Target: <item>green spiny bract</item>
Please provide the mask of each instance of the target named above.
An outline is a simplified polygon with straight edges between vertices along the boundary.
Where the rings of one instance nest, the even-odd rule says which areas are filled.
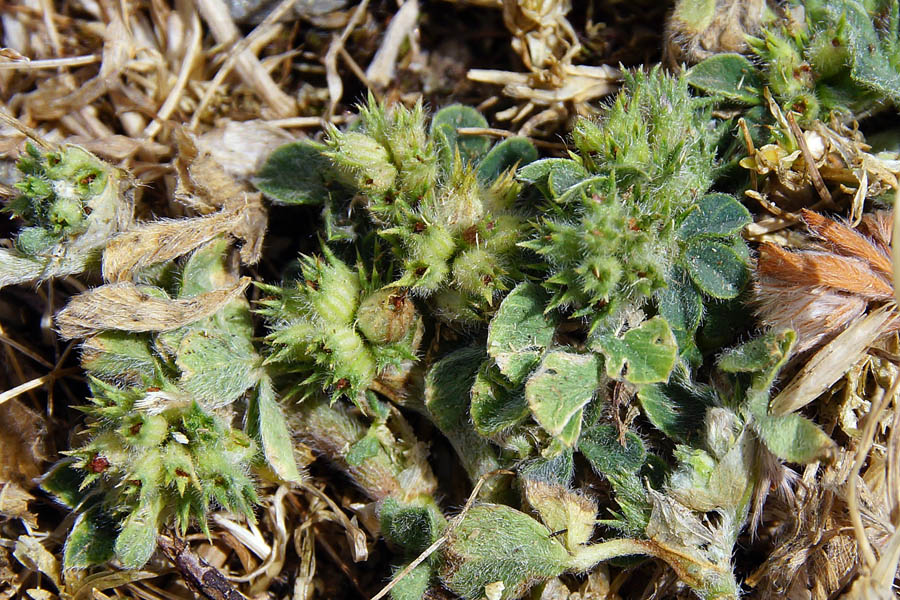
[[[78,146],[63,146],[58,151],[42,152],[29,143],[17,165],[23,178],[14,185],[22,193],[6,207],[5,211],[22,220],[25,226],[19,232],[13,249],[0,249],[0,286],[80,272],[99,261],[100,253],[110,237],[130,224],[132,217],[132,203],[127,193],[129,187],[126,175]]]
[[[83,476],[79,488],[87,495],[99,492],[99,510],[121,524],[114,546],[115,555],[126,567],[139,568],[149,559],[156,547],[156,533],[165,524],[174,524],[182,534],[193,521],[207,531],[206,519],[210,509],[221,508],[254,520],[253,507],[257,500],[254,482],[249,474],[251,462],[257,454],[257,446],[246,434],[232,428],[214,413],[206,411],[175,387],[119,388],[94,379],[91,385],[93,391],[92,404],[82,409],[89,415],[92,438],[87,444],[69,453],[77,459],[69,466]],[[67,556],[77,552],[77,548],[67,548]],[[82,513],[90,506],[81,506]]]
[[[274,297],[261,300],[260,313],[268,318],[272,331],[266,339],[274,350],[265,362],[277,372],[297,374],[304,378],[294,391],[302,391],[305,396],[320,390],[331,390],[333,400],[344,395],[362,407],[364,392],[384,369],[415,358],[421,322],[413,303],[402,287],[382,287],[380,277],[374,269],[370,277],[361,262],[356,270],[351,269],[325,246],[322,257],[301,257],[301,279],[285,287],[259,284],[262,290]]]
[[[315,194],[325,206],[326,228],[330,239],[348,239],[347,226],[338,226],[335,215],[347,212],[341,203],[362,202],[368,216],[367,222],[355,224],[354,235],[363,236],[372,231],[389,242],[400,276],[394,285],[429,299],[438,315],[449,320],[480,321],[510,284],[522,278],[520,250],[516,247],[525,219],[515,205],[521,187],[512,176],[511,168],[533,161],[538,155],[530,142],[521,138],[511,138],[493,146],[485,135],[466,136],[458,134],[457,128],[488,126],[484,118],[470,107],[450,106],[437,113],[429,126],[421,104],[411,109],[398,106],[389,111],[370,97],[368,105],[360,107],[360,120],[346,132],[330,127],[326,141],[328,147],[319,151],[330,161],[332,174],[311,181],[289,182],[304,189],[284,192],[283,162],[288,158],[284,152],[265,169],[267,176],[256,183],[274,198],[301,197],[306,201]],[[296,148],[297,155],[306,157],[311,150],[309,145]]]
[[[747,279],[747,252],[738,232],[749,220],[749,214],[736,200],[724,194],[706,194],[714,179],[716,131],[712,128],[708,101],[691,97],[685,79],[669,77],[657,69],[646,75],[636,71],[626,75],[625,87],[598,123],[583,119],[577,123],[572,137],[579,152],[570,159],[545,159],[519,169],[518,178],[537,185],[547,199],[547,215],[535,223],[535,237],[521,245],[534,251],[547,263],[544,286],[554,294],[547,308],[572,308],[574,316],[590,318],[592,329],[612,330],[620,326],[627,309],[644,309],[654,297],[667,306],[659,311],[671,313],[673,328],[692,334],[701,316],[700,291],[718,298],[736,297]]]

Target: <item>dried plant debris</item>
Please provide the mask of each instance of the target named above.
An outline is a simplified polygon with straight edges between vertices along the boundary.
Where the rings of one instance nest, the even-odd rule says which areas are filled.
[[[524,73],[484,69],[469,69],[468,76],[472,81],[503,85],[503,94],[521,102],[497,117],[517,124],[524,121],[519,130],[520,135],[530,135],[544,125],[563,122],[572,114],[585,115],[593,114],[594,110],[590,102],[614,92],[620,74],[618,70],[606,65],[597,66],[573,63],[583,50],[579,37],[567,18],[572,6],[570,0],[538,0],[524,2],[502,1],[504,24],[513,36],[512,45],[528,72]],[[537,107],[540,111],[532,115]]]
[[[649,3],[459,2],[467,6],[335,2],[55,3],[26,0],[0,16],[4,48],[0,49],[1,152],[14,158],[0,172],[13,237],[0,251],[0,340],[8,358],[0,430],[0,598],[251,598],[521,598],[890,598],[900,559],[898,508],[900,345],[892,248],[900,163],[900,136],[888,112],[897,104],[899,3],[895,0],[677,1],[667,16],[665,66],[609,67],[617,52],[658,56],[634,15],[662,13]],[[492,128],[491,120],[512,123],[522,135],[565,134],[550,142]],[[465,59],[435,75],[428,66],[453,60]]]

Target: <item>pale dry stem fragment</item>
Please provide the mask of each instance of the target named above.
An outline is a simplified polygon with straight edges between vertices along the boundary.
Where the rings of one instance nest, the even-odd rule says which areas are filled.
[[[56,322],[60,336],[64,339],[81,338],[106,330],[115,330],[140,332],[173,330],[214,314],[227,303],[241,295],[250,283],[250,277],[243,277],[234,286],[183,299],[166,299],[151,296],[132,283],[119,283],[102,286],[73,297],[65,308],[56,315]]]
[[[241,39],[239,31],[229,15],[228,9],[223,0],[197,0],[196,6],[213,33],[219,44],[231,44],[240,39],[223,65],[204,95],[192,118],[189,129],[195,129],[202,114],[216,90],[232,67],[236,68],[246,84],[268,103],[276,117],[283,118],[294,116],[297,109],[296,102],[282,90],[271,78],[258,59],[249,49],[250,44],[290,9],[297,0],[283,0],[275,10],[246,38]]]
[[[406,0],[391,20],[380,46],[365,72],[366,79],[372,84],[380,88],[386,87],[393,81],[395,73],[397,60],[404,40],[413,35],[419,16],[419,7],[418,0]]]

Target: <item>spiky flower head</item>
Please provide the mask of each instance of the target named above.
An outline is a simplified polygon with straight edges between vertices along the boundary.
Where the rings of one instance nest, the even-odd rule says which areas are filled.
[[[368,272],[361,263],[355,271],[342,262],[327,246],[323,246],[323,255],[301,257],[301,278],[287,286],[258,285],[272,297],[261,300],[259,312],[267,317],[272,331],[267,338],[274,350],[265,362],[276,371],[302,378],[292,389],[305,395],[324,389],[330,390],[334,400],[343,395],[364,406],[364,392],[384,369],[415,358],[415,347],[420,334],[420,320],[411,299],[403,289],[396,286],[384,287],[377,271]]]
[[[579,152],[570,159],[545,159],[520,169],[518,179],[535,184],[547,197],[546,215],[535,223],[535,236],[520,245],[536,252],[546,264],[544,285],[553,295],[547,309],[570,308],[575,316],[590,318],[592,328],[610,329],[620,326],[627,308],[647,310],[653,298],[674,329],[692,333],[701,315],[699,290],[718,298],[735,297],[747,279],[746,248],[737,233],[750,220],[747,211],[731,196],[705,194],[713,181],[715,131],[711,128],[708,104],[691,96],[684,78],[671,77],[656,69],[647,74],[636,72],[627,74],[623,90],[598,121],[580,120],[573,131],[573,140]]]
[[[510,139],[490,150],[490,141],[481,135],[465,139],[456,132],[459,127],[485,127],[484,118],[470,107],[451,106],[437,113],[428,129],[425,113],[420,104],[411,109],[399,106],[389,110],[371,98],[366,106],[361,106],[358,125],[345,133],[333,128],[329,131],[327,156],[338,171],[345,174],[348,186],[363,196],[365,206],[378,235],[387,240],[401,270],[397,285],[419,296],[431,298],[441,315],[452,320],[476,320],[521,275],[516,267],[517,235],[524,222],[514,206],[520,187],[508,169],[532,161],[537,155],[530,143],[521,139]]]
[[[257,453],[256,445],[247,435],[231,427],[221,416],[205,410],[175,387],[160,380],[162,386],[120,388],[92,378],[90,405],[83,407],[89,418],[90,441],[69,453],[76,460],[69,466],[80,476],[80,488],[86,495],[97,491],[97,509],[121,524],[115,536],[114,555],[126,566],[137,569],[149,559],[156,547],[156,532],[164,525],[174,525],[183,534],[191,523],[196,522],[208,533],[207,518],[211,510],[222,508],[254,520],[253,507],[257,500],[254,483],[250,475],[250,466]]]

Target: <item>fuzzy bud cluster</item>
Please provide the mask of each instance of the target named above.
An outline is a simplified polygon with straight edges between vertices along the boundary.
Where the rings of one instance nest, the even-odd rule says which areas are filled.
[[[790,2],[794,9],[786,12],[787,17],[769,24],[757,38],[749,38],[750,47],[763,64],[762,74],[767,85],[784,109],[798,112],[806,123],[833,111],[845,118],[878,109],[886,101],[897,103],[900,98],[900,88],[897,69],[898,53],[897,49],[898,19],[896,6],[855,0],[818,0],[814,2]]]
[[[508,170],[536,159],[536,152],[528,141],[513,138],[491,148],[490,140],[482,136],[461,137],[456,130],[461,127],[486,127],[486,120],[470,107],[452,106],[439,111],[428,128],[421,104],[410,110],[400,106],[389,112],[371,98],[367,106],[361,107],[359,125],[350,131],[329,130],[327,153],[344,185],[362,196],[375,231],[389,243],[401,273],[396,284],[430,300],[437,313],[448,320],[476,321],[521,274],[517,265],[517,235],[525,221],[514,206],[520,187]]]
[[[358,403],[364,402],[363,395],[374,379],[386,368],[415,358],[415,348],[420,334],[420,321],[414,304],[402,287],[382,287],[377,272],[368,275],[364,268],[351,269],[325,246],[322,257],[302,257],[301,262],[301,279],[285,287],[260,284],[261,288],[272,297],[259,301],[262,306],[259,312],[268,318],[272,330],[266,341],[275,349],[266,362],[278,371],[297,374],[303,377],[295,391],[302,391],[303,396],[326,389],[330,390],[334,399],[344,395]]]
[[[90,200],[102,192],[107,183],[107,168],[87,152],[77,147],[69,146],[58,152],[42,153],[29,143],[26,154],[19,159],[18,167],[24,178],[14,185],[22,194],[9,205],[7,210],[25,222],[26,226],[19,234],[17,245],[23,253],[31,255],[37,254],[64,239],[73,237],[85,231],[91,210]]]
[[[246,434],[232,428],[219,417],[188,398],[182,397],[177,389],[139,388],[118,388],[95,379],[92,383],[92,404],[84,408],[90,419],[91,441],[70,453],[76,460],[71,467],[83,474],[81,489],[103,491],[103,498],[98,509],[122,525],[115,535],[114,554],[126,566],[136,568],[144,564],[156,549],[156,531],[166,523],[173,522],[182,534],[195,520],[206,530],[206,516],[212,508],[222,508],[253,520],[253,507],[257,500],[254,482],[249,473],[251,461],[257,453],[256,445]]]
[[[720,298],[736,296],[747,278],[746,251],[738,230],[749,221],[749,214],[734,198],[722,195],[704,195],[713,181],[715,132],[709,126],[709,108],[689,93],[686,80],[654,71],[648,74],[629,73],[623,90],[598,122],[581,119],[572,134],[579,153],[570,159],[544,159],[520,169],[518,179],[535,184],[547,198],[546,215],[536,223],[534,237],[520,245],[535,251],[547,265],[544,285],[553,295],[547,308],[572,308],[575,316],[588,318],[594,328],[608,329],[618,327],[627,308],[643,309],[656,297],[685,289],[691,314],[671,326],[692,333],[700,319],[699,291]],[[709,212],[719,217],[728,214],[734,222],[723,228]],[[722,277],[711,276],[710,270],[719,272]]]

